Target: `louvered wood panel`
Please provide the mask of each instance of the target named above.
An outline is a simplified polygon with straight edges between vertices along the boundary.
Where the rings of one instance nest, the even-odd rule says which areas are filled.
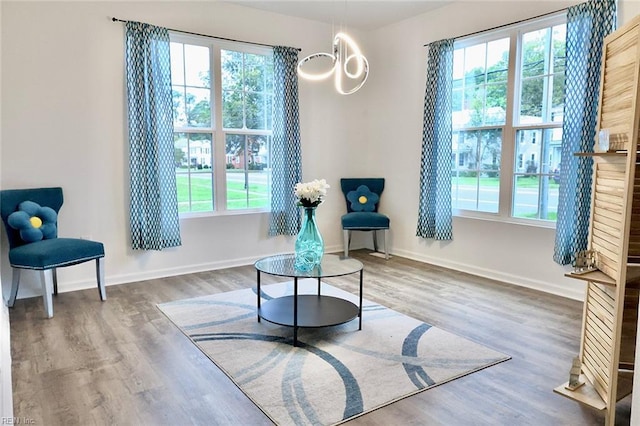
[[[635,281],[629,285],[638,287],[637,272],[628,269],[627,262],[640,260],[640,165],[635,165],[640,136],[640,77],[640,15],[606,38],[604,42],[596,134],[603,128],[609,131],[610,148],[608,153],[583,153],[594,158],[588,248],[598,252],[597,270],[588,278],[587,291],[584,308],[580,357],[588,391],[555,390],[560,393],[583,403],[606,410],[605,425],[615,425],[615,402],[626,394],[619,394],[618,385],[627,383],[619,380],[620,366],[633,366],[637,331],[638,309],[638,289],[627,293],[627,281]],[[623,151],[614,154],[610,151]]]
[[[599,333],[591,327],[590,327],[585,330],[585,335],[588,340],[593,343],[594,347],[596,347],[599,352],[604,356],[611,357],[612,353],[612,349],[611,344],[605,344],[604,341]]]
[[[634,28],[621,37],[606,44],[603,64],[599,123],[599,128],[606,128],[610,130],[610,150],[617,150],[628,149],[630,134],[629,126],[630,120],[634,115],[634,97],[636,81],[634,77],[637,72],[637,65],[638,50],[637,45],[638,29]]]

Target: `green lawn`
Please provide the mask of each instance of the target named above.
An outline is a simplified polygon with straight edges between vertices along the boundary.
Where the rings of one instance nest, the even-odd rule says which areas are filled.
[[[191,209],[189,205],[189,179],[187,174],[178,174],[176,178],[179,208],[179,212],[187,212],[212,211],[213,207],[212,180],[212,175],[208,172],[197,172],[191,174]],[[269,206],[269,198],[268,187],[266,184],[254,183],[250,182],[246,190],[243,182],[229,181],[227,182],[227,209],[260,208]]]
[[[531,176],[519,176],[517,184],[519,188],[537,188],[539,185],[539,178]],[[499,187],[499,178],[480,177],[480,186],[485,187]],[[456,182],[460,185],[469,186],[476,186],[478,183],[478,179],[474,177],[458,177]],[[559,184],[552,179],[549,179],[549,188],[558,188]],[[454,185],[456,181],[455,176],[453,179]]]

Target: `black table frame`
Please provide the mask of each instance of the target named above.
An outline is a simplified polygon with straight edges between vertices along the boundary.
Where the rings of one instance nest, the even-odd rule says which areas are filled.
[[[333,326],[349,322],[357,316],[359,319],[358,330],[362,329],[363,274],[365,267],[361,264],[360,268],[351,271],[336,273],[329,272],[325,275],[320,271],[305,272],[292,270],[290,272],[274,273],[262,270],[256,266],[257,274],[257,319],[259,323],[262,319],[280,325],[293,327],[293,345],[298,347],[298,329]],[[353,274],[359,272],[359,307],[345,299],[321,294],[321,279],[326,278]],[[272,275],[292,277],[294,281],[294,295],[278,297],[261,304],[261,276],[262,272]],[[318,278],[317,295],[310,294],[298,295],[298,282],[299,278]],[[270,256],[259,260],[256,264],[262,260],[280,257],[284,259],[293,259],[294,254]],[[300,304],[305,308],[304,312],[300,312]],[[293,304],[293,310],[291,313],[291,304]],[[324,255],[338,257],[337,255]]]

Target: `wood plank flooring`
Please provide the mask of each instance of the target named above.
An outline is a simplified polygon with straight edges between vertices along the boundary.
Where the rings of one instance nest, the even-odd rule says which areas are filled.
[[[97,289],[59,294],[54,300],[54,318],[44,319],[42,298],[19,300],[10,312],[13,366],[14,416],[33,420],[36,425],[270,425],[270,420],[155,307],[159,303],[255,286],[256,273],[252,265],[240,267],[107,287],[108,301],[100,302]],[[484,344],[512,356],[511,360],[402,400],[353,420],[348,424],[359,425],[604,425],[603,414],[553,393],[552,389],[567,380],[572,357],[578,354],[582,303],[397,257],[386,261],[361,250],[351,253],[365,264],[364,297],[446,330]],[[616,425],[629,424],[631,400],[629,396],[617,404]],[[325,280],[348,291],[357,292],[358,280],[356,275]],[[283,279],[262,275],[265,284]]]

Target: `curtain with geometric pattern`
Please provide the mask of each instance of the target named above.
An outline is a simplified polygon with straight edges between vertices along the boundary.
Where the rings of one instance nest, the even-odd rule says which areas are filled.
[[[451,175],[452,133],[452,107],[451,103],[453,67],[453,38],[430,43],[428,49],[426,86],[424,104],[419,203],[418,221],[416,235],[425,238],[432,238],[438,240],[452,240]]]
[[[139,22],[127,22],[125,49],[128,114],[130,190],[130,228],[132,249],[157,250],[181,245],[178,211],[174,158],[172,104],[169,37],[168,30]]]
[[[616,28],[616,0],[591,0],[567,9],[565,88],[565,98],[562,140],[559,195],[554,254],[553,258],[556,263],[563,265],[570,264],[573,260],[576,252],[587,248],[591,197],[592,171],[592,159],[588,157],[575,157],[574,152],[593,152],[597,120],[603,39]]]
[[[301,218],[294,192],[294,185],[301,181],[302,174],[299,120],[297,67],[298,59],[298,49],[289,47],[277,46],[273,49],[274,65],[273,133],[271,151],[272,176],[271,197],[271,211],[269,229],[269,236],[282,235],[297,235],[301,225]]]

